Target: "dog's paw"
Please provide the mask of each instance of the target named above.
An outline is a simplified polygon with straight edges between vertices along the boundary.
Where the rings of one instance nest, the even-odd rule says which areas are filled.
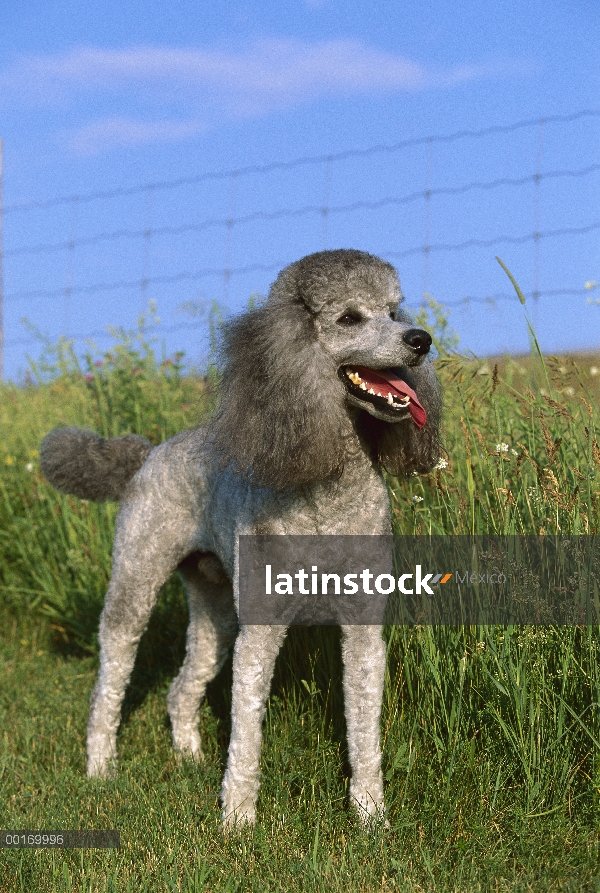
[[[234,832],[254,825],[256,821],[256,811],[254,805],[248,805],[242,804],[233,809],[224,806],[222,812],[222,819],[224,831],[227,833]]]
[[[180,721],[172,704],[170,704],[170,718],[173,748],[177,757],[178,761],[191,760],[195,762],[201,762],[204,758],[200,733],[198,727],[198,718],[196,715],[193,721]]]
[[[370,786],[366,787],[350,784],[350,801],[363,828],[369,832],[381,828],[389,828],[380,780],[376,779]]]
[[[381,830],[387,830],[391,827],[389,821],[386,817],[385,808],[383,804],[374,812],[368,812],[357,804],[354,803],[356,814],[361,826],[366,833],[374,833]]]
[[[187,762],[198,764],[204,763],[204,754],[202,750],[194,751],[187,749],[174,749],[175,758],[177,765],[182,765]]]
[[[87,771],[88,778],[96,778],[104,780],[108,780],[116,777],[118,770],[117,760],[115,756],[107,758],[88,758]]]
[[[256,803],[258,791],[258,779],[252,779],[251,783],[246,782],[235,786],[231,786],[231,781],[226,775],[221,793],[223,827],[227,830],[232,830],[254,825],[256,820]]]
[[[92,733],[88,735],[87,748],[88,761],[87,764],[87,774],[89,778],[96,778],[107,779],[115,777],[117,773],[117,761],[116,742],[112,735],[104,733]]]

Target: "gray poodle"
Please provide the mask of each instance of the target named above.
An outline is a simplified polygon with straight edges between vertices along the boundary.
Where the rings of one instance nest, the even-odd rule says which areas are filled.
[[[90,431],[74,428],[55,429],[42,441],[41,465],[49,481],[62,491],[92,500],[121,500],[115,535],[112,576],[100,622],[100,673],[92,695],[87,741],[88,774],[103,777],[114,771],[121,706],[139,643],[162,585],[177,568],[186,585],[190,615],[185,662],[167,695],[175,750],[200,760],[199,706],[209,681],[220,671],[234,638],[231,740],[221,795],[225,823],[254,822],[258,790],[262,724],[277,656],[286,635],[286,626],[237,626],[239,534],[391,534],[390,507],[382,469],[394,475],[427,472],[440,458],[441,392],[428,354],[432,337],[414,326],[399,305],[402,298],[395,268],[375,256],[352,250],[318,252],[290,265],[278,275],[265,304],[234,319],[224,327],[222,399],[214,418],[205,426],[180,434],[155,448],[146,440],[133,434],[106,442]],[[364,822],[384,815],[379,725],[386,652],[379,625],[342,627],[345,702],[351,782],[349,795]]]

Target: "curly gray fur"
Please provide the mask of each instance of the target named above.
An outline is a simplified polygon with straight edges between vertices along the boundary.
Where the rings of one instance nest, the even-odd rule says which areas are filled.
[[[234,319],[225,326],[221,357],[224,368],[221,405],[208,431],[224,465],[227,461],[257,484],[283,489],[341,476],[345,458],[344,432],[349,425],[345,390],[338,377],[335,357],[323,350],[316,321],[325,306],[338,303],[340,294],[359,284],[361,288],[381,293],[391,288],[399,300],[401,296],[393,266],[365,252],[337,250],[310,255],[284,269],[273,284],[266,304]],[[373,458],[390,473],[398,476],[429,471],[442,454],[439,433],[441,406],[439,385],[430,362],[410,369],[403,377],[415,389],[428,415],[428,422],[421,431],[411,424],[388,424],[364,413],[359,427],[373,453]],[[409,316],[399,311],[396,319],[409,325]]]
[[[153,446],[146,438],[131,434],[112,440],[103,439],[91,430],[66,427],[54,429],[43,440],[40,449],[40,462],[43,473],[52,485],[63,492],[93,501],[120,500],[127,484],[144,463]]]
[[[167,698],[174,746],[183,756],[202,758],[197,712],[208,683],[217,674],[236,635],[239,600],[238,547],[239,535],[379,535],[391,533],[389,499],[381,468],[397,474],[428,471],[440,457],[441,392],[428,354],[429,335],[416,329],[398,306],[402,296],[394,268],[380,259],[361,252],[340,250],[313,254],[282,270],[264,304],[227,324],[222,342],[223,384],[220,408],[208,426],[183,433],[153,449],[142,438],[128,437],[106,442],[89,432],[62,428],[48,434],[42,447],[42,466],[50,481],[67,492],[94,499],[122,498],[115,533],[112,576],[100,624],[101,670],[92,696],[87,742],[89,775],[107,776],[115,769],[120,708],[134,663],[137,647],[163,583],[177,567],[186,585],[190,612],[185,660]],[[285,625],[241,627],[234,646],[231,740],[221,796],[224,822],[254,822],[260,775],[261,726],[277,654],[286,634]],[[342,643],[351,799],[365,822],[384,813],[379,726],[386,651],[379,626],[343,626]],[[352,388],[353,367],[401,377],[413,388],[428,417],[419,430],[407,406]]]

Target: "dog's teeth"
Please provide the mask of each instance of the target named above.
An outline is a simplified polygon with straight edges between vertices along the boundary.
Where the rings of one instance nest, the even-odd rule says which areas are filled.
[[[361,389],[366,391],[367,389],[366,385],[363,381],[362,383],[361,381],[360,386]]]
[[[393,405],[394,401],[391,393],[388,393],[387,398],[387,400],[388,404]]]
[[[375,395],[375,391],[371,388],[369,388],[368,391],[369,394],[374,395]]]
[[[349,379],[356,385],[360,385],[362,381],[361,377],[358,374],[351,370],[347,370],[346,374]]]

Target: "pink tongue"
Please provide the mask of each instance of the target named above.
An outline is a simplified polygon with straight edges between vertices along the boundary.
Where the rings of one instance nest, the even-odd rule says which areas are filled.
[[[410,398],[409,408],[413,422],[418,428],[422,428],[426,422],[426,412],[417,397],[413,389],[405,382],[391,371],[385,370],[374,370],[363,367],[353,367],[363,381],[379,395],[386,398],[389,392],[398,396]]]

